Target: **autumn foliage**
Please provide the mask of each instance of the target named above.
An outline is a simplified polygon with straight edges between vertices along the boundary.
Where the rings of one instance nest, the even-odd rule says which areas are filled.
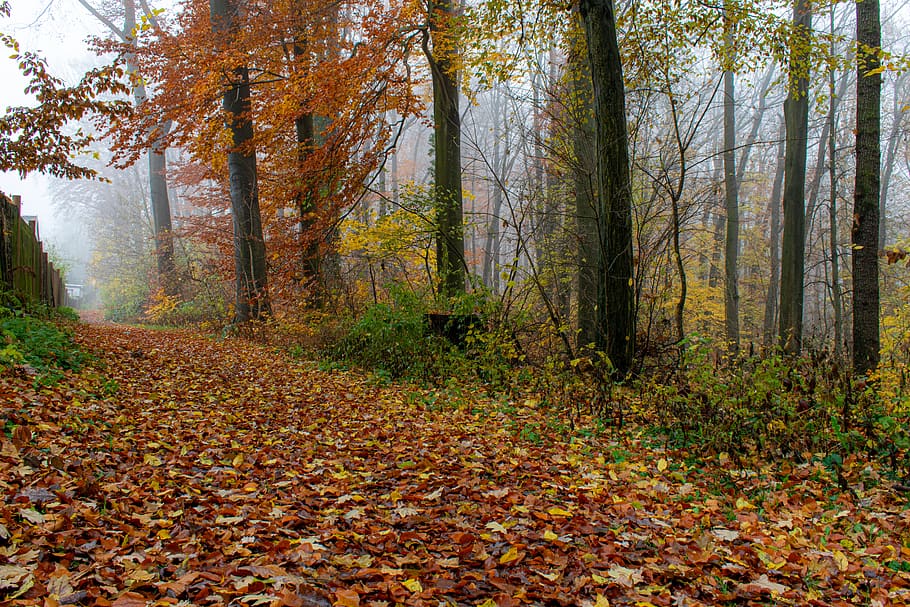
[[[115,123],[112,130],[121,162],[135,162],[149,143],[143,124],[173,122],[165,143],[186,150],[195,169],[176,172],[178,186],[191,187],[190,203],[207,211],[207,222],[221,225],[223,229],[201,231],[226,250],[230,246],[223,213],[227,206],[227,168],[224,160],[231,146],[225,115],[217,102],[224,90],[225,77],[237,65],[246,64],[251,72],[253,136],[250,147],[258,151],[259,195],[268,243],[270,274],[277,280],[276,294],[300,285],[307,250],[321,256],[333,248],[332,237],[342,216],[364,195],[364,189],[393,146],[401,122],[421,110],[423,104],[414,94],[408,58],[416,28],[412,4],[379,2],[357,3],[286,1],[248,4],[234,33],[213,32],[207,2],[189,2],[172,20],[141,26],[135,60],[140,76],[153,84],[153,94],[129,120]],[[314,125],[311,136],[303,139],[295,128],[304,119]],[[102,49],[117,49],[113,44],[98,42]]]

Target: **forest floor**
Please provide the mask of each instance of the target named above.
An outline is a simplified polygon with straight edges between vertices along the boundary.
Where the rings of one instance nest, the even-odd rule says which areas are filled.
[[[7,421],[0,442],[0,603],[12,605],[272,605],[279,606],[480,605],[487,607],[516,605],[893,605],[910,603],[910,514],[901,495],[884,483],[841,490],[820,464],[781,464],[740,471],[723,455],[701,463],[634,438],[551,431],[551,416],[531,399],[506,404],[466,391],[443,403],[415,386],[382,385],[365,373],[318,370],[314,363],[294,360],[266,347],[238,339],[220,340],[185,331],[161,331],[105,324],[81,324],[75,332],[95,361],[49,388],[34,388],[34,379],[21,370],[0,375],[0,409]]]

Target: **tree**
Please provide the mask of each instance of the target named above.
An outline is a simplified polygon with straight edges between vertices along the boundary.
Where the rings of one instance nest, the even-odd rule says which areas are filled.
[[[239,61],[225,77],[223,106],[228,116],[232,141],[227,160],[230,184],[231,207],[233,219],[235,282],[235,300],[234,323],[242,323],[268,315],[270,308],[267,286],[265,245],[260,214],[257,178],[256,152],[253,143],[253,125],[249,69]],[[236,20],[239,14],[236,0],[210,0],[210,12],[213,32],[227,38],[226,48],[230,48],[229,37],[239,25]]]
[[[838,241],[836,150],[837,106],[835,102],[837,94],[836,89],[835,67],[831,63],[828,70],[828,82],[829,108],[826,125],[827,131],[829,194],[829,241],[831,264],[831,274],[830,285],[832,304],[834,311],[834,353],[836,358],[840,359],[842,350],[843,332],[843,317],[840,278],[840,265]],[[835,22],[834,5],[830,9],[830,30],[831,34],[830,55],[835,57]]]
[[[725,241],[725,323],[727,341],[734,354],[739,348],[739,299],[737,267],[739,244],[739,214],[737,174],[735,164],[736,129],[735,112],[735,91],[733,29],[730,0],[726,0],[724,7],[724,47],[726,55],[724,59],[724,79],[723,128],[724,150],[723,154],[726,220]]]
[[[434,196],[436,215],[436,261],[440,296],[451,297],[464,292],[466,275],[464,257],[463,213],[461,165],[461,116],[459,110],[459,97],[456,44],[454,34],[455,4],[453,0],[430,0],[428,29],[423,39],[423,49],[429,63],[433,89],[433,117],[435,152],[434,173]]]
[[[578,331],[577,346],[581,348],[596,344],[598,339],[597,312],[598,254],[598,223],[595,180],[596,170],[594,157],[595,135],[592,102],[593,96],[590,65],[586,58],[586,48],[580,18],[576,17],[570,30],[568,66],[570,81],[568,94],[571,125],[571,141],[574,158],[572,173],[574,188],[577,249],[577,315]]]
[[[169,121],[148,126],[149,133],[148,162],[150,196],[155,238],[158,275],[162,287],[167,295],[175,295],[178,287],[174,259],[171,213],[167,181],[166,139],[170,126]],[[134,103],[137,108],[147,101],[148,97],[145,82],[137,73],[137,67],[135,63],[135,51],[137,44],[137,27],[136,4],[134,0],[122,0],[123,18],[123,27],[118,27],[113,20],[93,6],[88,0],[78,0],[81,5],[109,30],[126,49],[126,71],[130,79]],[[144,20],[157,25],[156,16],[145,0],[141,0]]]
[[[809,38],[811,34],[811,8],[808,0],[796,0],[793,13],[793,27],[790,40],[790,54],[787,97],[784,104],[784,117],[786,129],[783,204],[783,226],[779,320],[779,340],[786,353],[797,354],[801,351],[803,325],[804,260],[805,236],[805,189],[808,124]]]
[[[781,196],[784,173],[786,135],[785,126],[782,122],[779,132],[773,184],[770,198],[768,202],[770,223],[769,235],[770,243],[770,274],[767,286],[763,324],[763,343],[766,347],[772,345],[775,340],[778,313],[781,265],[780,260]]]
[[[622,377],[631,370],[634,355],[635,323],[632,242],[632,197],[628,149],[623,72],[616,34],[616,20],[612,0],[580,0],[580,12],[585,29],[594,95],[593,100],[596,140],[597,191],[599,247],[597,265],[598,284],[597,288],[598,346],[607,354],[617,374]]]
[[[879,245],[878,241],[880,189],[880,127],[881,71],[880,62],[881,30],[878,0],[856,1],[857,78],[856,135],[856,167],[854,197],[854,218],[852,232],[853,302],[853,369],[856,374],[864,374],[874,370],[879,361],[880,338],[879,327],[880,301],[878,267]]]

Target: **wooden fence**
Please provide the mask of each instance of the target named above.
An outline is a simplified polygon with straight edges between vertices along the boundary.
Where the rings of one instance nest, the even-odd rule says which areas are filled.
[[[66,293],[61,274],[48,259],[39,236],[37,220],[33,218],[23,219],[20,214],[21,201],[19,196],[8,197],[0,192],[0,289],[11,292],[24,303],[42,303],[54,307],[66,305]]]

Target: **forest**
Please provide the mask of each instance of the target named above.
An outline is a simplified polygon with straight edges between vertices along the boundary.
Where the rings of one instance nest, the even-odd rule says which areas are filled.
[[[59,604],[477,605],[510,605],[904,604],[910,587],[910,543],[905,510],[910,487],[908,187],[910,183],[908,9],[903,3],[752,0],[578,0],[307,0],[66,0],[98,28],[88,42],[98,61],[73,85],[39,54],[2,35],[36,103],[7,109],[0,121],[0,170],[50,175],[59,212],[89,226],[90,258],[70,272],[84,277],[83,322],[3,295],[0,389],[10,396],[0,461],[10,505],[0,518],[0,595],[23,604],[46,592]],[[200,415],[212,423],[197,437]]]

